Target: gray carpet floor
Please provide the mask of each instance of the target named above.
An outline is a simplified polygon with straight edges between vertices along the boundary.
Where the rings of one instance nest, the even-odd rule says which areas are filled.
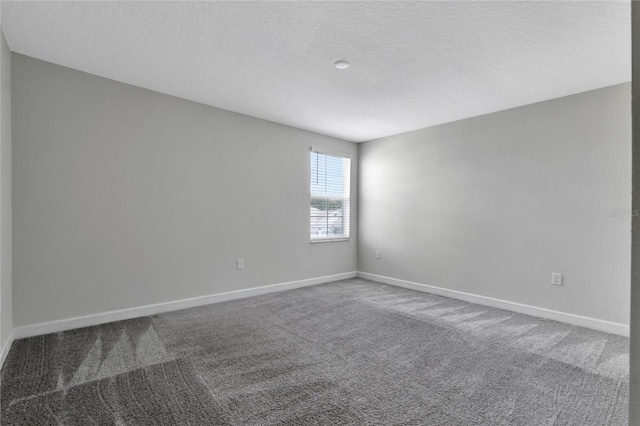
[[[1,375],[1,421],[3,425],[346,425],[627,425],[628,394],[628,338],[358,279],[354,279],[14,341]]]

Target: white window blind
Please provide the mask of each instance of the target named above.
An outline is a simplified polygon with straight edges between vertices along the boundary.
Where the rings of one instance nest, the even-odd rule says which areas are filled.
[[[310,172],[310,239],[313,242],[343,240],[350,238],[350,158],[337,156],[311,151]]]

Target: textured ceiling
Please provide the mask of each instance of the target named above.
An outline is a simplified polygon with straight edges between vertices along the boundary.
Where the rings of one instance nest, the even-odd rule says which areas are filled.
[[[353,141],[363,141],[619,83],[630,81],[630,3],[626,2],[216,2],[2,2],[2,26],[11,49],[16,52],[108,78],[249,115]],[[338,59],[348,59],[353,65],[345,71],[332,67]]]

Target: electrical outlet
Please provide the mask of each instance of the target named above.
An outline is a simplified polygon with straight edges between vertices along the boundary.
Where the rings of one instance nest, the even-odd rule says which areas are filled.
[[[563,284],[563,275],[560,273],[552,273],[551,278],[551,283],[554,285],[558,286],[562,286]]]
[[[381,252],[380,250],[376,250],[375,254],[376,258],[377,259],[381,259]]]
[[[244,259],[238,259],[237,262],[237,269],[239,270],[243,270],[244,268]]]

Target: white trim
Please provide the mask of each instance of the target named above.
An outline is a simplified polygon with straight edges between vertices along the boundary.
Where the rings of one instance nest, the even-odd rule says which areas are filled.
[[[1,347],[0,354],[0,367],[1,369],[4,364],[4,362],[7,356],[12,344],[14,340],[14,329],[12,329],[9,333],[7,340],[2,348]]]
[[[422,292],[430,293],[479,304],[552,320],[624,336],[629,336],[629,326],[624,324],[568,313],[543,308],[484,296],[424,284],[363,272],[358,272],[358,277],[395,286],[406,288]]]
[[[316,149],[312,146],[311,145],[310,150],[311,152],[315,152],[321,154],[336,157],[348,158],[348,159],[352,160],[352,154],[348,153],[340,153],[336,151],[335,152],[331,151],[332,152],[324,151],[322,148]]]
[[[172,311],[260,295],[304,287],[356,277],[357,271],[345,273],[263,286],[197,297],[142,306],[59,320],[17,327],[13,330],[15,339],[19,339],[78,328],[97,325],[110,322],[146,316],[164,312]]]
[[[314,239],[310,240],[311,245],[312,244],[320,243],[337,242],[346,242],[350,241],[350,237],[345,237],[347,238],[334,238]]]

